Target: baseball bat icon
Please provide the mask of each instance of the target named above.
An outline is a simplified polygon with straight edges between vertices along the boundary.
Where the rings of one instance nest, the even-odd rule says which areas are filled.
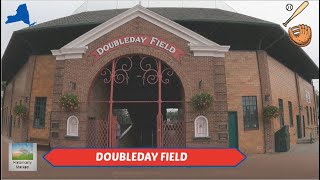
[[[284,23],[283,24],[286,28],[287,26],[287,24],[293,19],[301,13],[309,4],[309,3],[308,1],[304,1],[295,11],[289,19]]]

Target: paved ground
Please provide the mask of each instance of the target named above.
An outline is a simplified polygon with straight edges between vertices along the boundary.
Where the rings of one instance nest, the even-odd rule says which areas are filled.
[[[135,178],[139,179],[146,178],[180,178],[184,179],[195,178],[237,178],[242,179],[257,178],[269,179],[273,178],[298,179],[319,179],[319,141],[313,144],[299,144],[292,147],[289,153],[279,153],[255,155],[249,155],[247,159],[242,164],[236,168],[54,168],[42,159],[43,154],[47,151],[38,151],[38,172],[8,172],[8,140],[2,138],[2,151],[1,156],[2,168],[2,178],[13,178],[17,179],[24,178],[29,178],[33,179],[38,178],[64,178],[83,179],[106,178]]]

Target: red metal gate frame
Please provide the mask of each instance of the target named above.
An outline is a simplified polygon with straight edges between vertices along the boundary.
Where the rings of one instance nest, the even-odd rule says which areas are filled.
[[[109,147],[115,147],[116,138],[114,133],[113,135],[113,130],[111,129],[114,129],[113,126],[115,119],[113,117],[113,90],[114,86],[115,68],[115,61],[112,61],[112,70],[110,80],[111,81],[110,88],[110,93],[109,110],[109,119],[108,117],[109,127],[108,125],[109,131],[108,129],[109,137],[108,139],[109,143]]]
[[[162,90],[161,92],[162,79],[161,62],[162,61],[158,60],[158,107],[157,124],[157,147],[161,147],[163,145],[162,142],[162,111],[161,113],[162,105]]]
[[[157,71],[158,93],[158,100],[156,101],[114,101],[113,99],[114,89],[114,85],[116,74],[116,66],[117,60],[113,60],[112,62],[112,66],[110,74],[110,86],[110,100],[108,101],[93,101],[96,102],[107,102],[109,103],[108,128],[108,143],[109,147],[115,147],[116,145],[116,134],[115,134],[117,123],[116,125],[117,118],[113,114],[113,104],[116,103],[158,103],[157,125],[157,147],[162,147],[163,145],[163,141],[162,137],[163,133],[162,114],[162,103],[171,102],[185,102],[183,101],[162,101],[162,83],[169,83],[169,81],[167,78],[164,82],[162,74],[169,69],[164,69],[162,72],[161,65],[161,60],[155,59],[157,64]],[[122,80],[121,83],[123,82]]]

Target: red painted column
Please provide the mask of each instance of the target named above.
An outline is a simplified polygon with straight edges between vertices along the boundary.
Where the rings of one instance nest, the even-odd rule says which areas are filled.
[[[161,63],[160,59],[159,61],[158,59],[158,74],[157,72],[158,80],[158,107],[157,124],[157,147],[161,147],[163,146],[162,141],[162,113],[161,109],[162,101],[162,93],[161,95],[162,89],[161,91],[162,80]]]
[[[109,122],[108,133],[109,134],[108,141],[108,146],[110,147],[114,147],[115,144],[114,139],[116,135],[117,134],[113,134],[113,127],[115,123],[112,121],[114,121],[113,114],[113,93],[114,87],[115,69],[115,61],[112,61],[112,67],[110,81],[110,94],[109,109],[109,113],[108,118]]]

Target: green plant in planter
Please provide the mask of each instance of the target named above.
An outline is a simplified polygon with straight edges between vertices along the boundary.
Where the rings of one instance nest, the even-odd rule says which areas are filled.
[[[263,110],[263,115],[264,119],[268,120],[267,119],[277,118],[279,116],[280,112],[279,108],[276,106],[266,106],[268,107],[264,107]]]
[[[204,92],[193,96],[191,99],[191,103],[193,107],[194,108],[199,111],[208,109],[213,103],[213,96],[208,93]]]
[[[78,99],[77,95],[76,95],[72,93],[67,93],[63,95],[60,98],[60,103],[63,108],[69,111],[76,110],[78,107]]]
[[[15,115],[19,117],[25,117],[27,114],[27,110],[28,112],[27,107],[23,106],[25,105],[20,104],[19,105],[15,105],[13,109],[14,116]]]

